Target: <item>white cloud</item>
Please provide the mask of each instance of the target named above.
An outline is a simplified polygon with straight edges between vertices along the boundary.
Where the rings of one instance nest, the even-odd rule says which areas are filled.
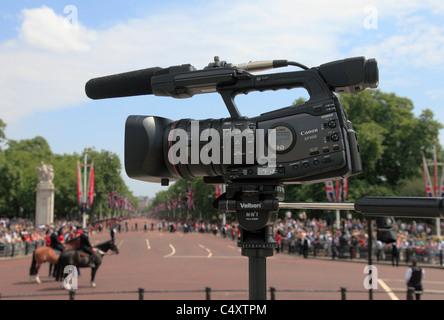
[[[87,100],[83,89],[86,81],[92,77],[154,66],[164,67],[184,63],[190,63],[201,69],[217,54],[224,60],[236,63],[266,59],[292,59],[311,66],[352,54],[374,56],[380,61],[396,64],[413,62],[427,66],[443,63],[444,55],[444,31],[442,27],[430,23],[421,18],[412,25],[413,14],[419,9],[437,14],[442,14],[440,1],[405,1],[398,3],[375,1],[372,5],[378,9],[379,37],[367,45],[359,41],[361,36],[367,32],[364,27],[366,1],[343,1],[339,7],[328,1],[297,2],[288,0],[275,2],[265,1],[233,1],[202,3],[200,7],[183,7],[177,10],[173,8],[167,13],[155,14],[122,22],[107,29],[93,30],[79,24],[77,29],[65,28],[66,17],[47,7],[22,10],[22,21],[17,39],[0,44],[0,116],[7,124],[37,111],[44,111],[76,104]],[[395,19],[397,27],[396,32],[387,36],[383,28],[385,19]]]
[[[20,39],[31,48],[37,48],[46,49],[57,53],[76,52],[85,52],[90,50],[90,43],[96,39],[95,33],[80,26],[70,27],[70,22],[64,17],[56,15],[52,9],[45,7],[34,9],[25,9],[22,11],[23,19],[23,23],[20,29]]]

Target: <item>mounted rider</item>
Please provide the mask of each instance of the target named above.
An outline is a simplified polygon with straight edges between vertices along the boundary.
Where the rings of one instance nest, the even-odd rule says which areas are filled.
[[[95,265],[93,261],[92,261],[94,257],[94,251],[95,251],[90,243],[88,236],[88,231],[85,227],[82,231],[82,229],[78,229],[75,234],[79,239],[80,241],[79,247],[76,249],[82,251],[88,254],[89,255],[89,259],[87,265],[88,267],[95,268]]]
[[[53,229],[49,238],[50,242],[49,246],[55,251],[55,253],[59,255],[59,254],[65,250],[65,248],[61,241],[59,240],[59,236],[62,232],[63,230],[60,228],[58,232],[56,234],[55,229]]]

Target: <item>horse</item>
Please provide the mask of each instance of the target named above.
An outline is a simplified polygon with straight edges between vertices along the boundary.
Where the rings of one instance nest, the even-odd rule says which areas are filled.
[[[35,280],[37,284],[41,283],[38,273],[42,264],[48,261],[50,264],[55,266],[58,262],[59,256],[54,250],[54,249],[48,246],[43,246],[38,248],[33,252],[32,257],[32,261],[30,269],[29,278],[29,282],[32,282],[32,276],[35,276]],[[79,245],[79,241],[74,241],[74,242],[66,244],[66,249],[68,250],[73,249]]]
[[[61,253],[58,262],[56,266],[56,281],[63,281],[65,277],[64,272],[65,267],[69,265],[75,266],[79,268],[84,268],[89,267],[88,265],[89,255],[79,250],[66,250]],[[115,254],[119,253],[118,249],[113,240],[110,240],[95,246],[94,256],[92,260],[95,266],[94,268],[91,268],[91,286],[94,287],[96,286],[95,281],[94,283],[96,273],[102,262],[102,259],[108,250],[112,250]]]

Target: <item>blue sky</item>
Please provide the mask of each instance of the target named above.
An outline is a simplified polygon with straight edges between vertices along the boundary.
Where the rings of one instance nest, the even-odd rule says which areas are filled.
[[[0,12],[0,117],[7,125],[6,136],[16,140],[32,138],[39,135],[47,139],[54,153],[81,153],[84,147],[94,147],[98,150],[109,150],[119,155],[123,165],[124,125],[127,117],[134,114],[155,115],[173,119],[190,118],[199,119],[227,117],[228,113],[218,94],[199,95],[189,99],[178,100],[170,98],[149,96],[91,101],[84,94],[84,84],[94,77],[156,66],[163,67],[191,62],[196,68],[204,68],[217,54],[223,60],[235,63],[261,60],[286,59],[300,62],[311,67],[333,60],[356,56],[378,59],[380,74],[380,90],[412,99],[417,116],[427,107],[433,111],[437,120],[444,123],[444,23],[444,5],[442,0],[370,1],[351,0],[335,2],[326,0],[308,1],[134,1],[23,1],[3,1]],[[293,100],[306,94],[302,89],[264,93],[255,93],[236,98],[242,115],[255,116],[263,112],[290,105]],[[135,195],[154,196],[157,191],[164,189],[158,185],[130,180],[122,169],[122,176]],[[439,141],[444,145],[444,137],[442,132]]]

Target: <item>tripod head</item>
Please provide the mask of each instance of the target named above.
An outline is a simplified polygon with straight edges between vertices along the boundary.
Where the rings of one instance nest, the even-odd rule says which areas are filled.
[[[227,186],[226,193],[215,200],[214,205],[219,210],[235,213],[238,222],[240,226],[241,237],[237,245],[242,248],[254,248],[259,249],[276,248],[277,244],[273,237],[273,225],[277,218],[279,207],[279,201],[283,201],[285,192],[282,184],[232,184]]]

